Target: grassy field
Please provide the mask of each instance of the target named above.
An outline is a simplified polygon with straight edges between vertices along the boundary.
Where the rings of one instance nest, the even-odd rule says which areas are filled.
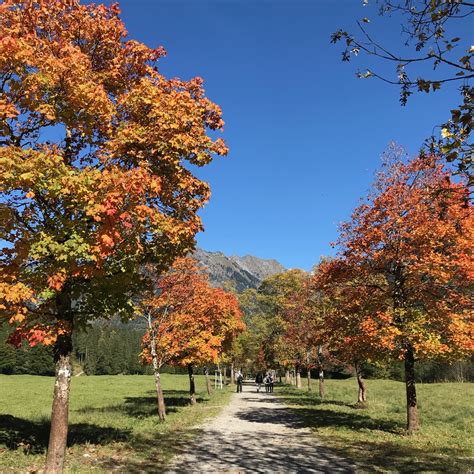
[[[67,472],[108,472],[112,471],[129,472],[157,471],[161,465],[199,432],[192,427],[209,416],[214,416],[229,400],[230,390],[216,391],[210,399],[205,392],[204,376],[196,376],[198,404],[192,407],[188,405],[188,377],[184,375],[172,375],[164,374],[162,378],[168,411],[167,423],[159,423],[156,414],[156,401],[153,376],[89,376],[73,377],[71,390],[70,425],[67,459]],[[0,472],[36,470],[43,468],[49,432],[49,422],[54,378],[23,375],[13,376],[0,375]]]
[[[363,472],[430,472],[465,473],[474,471],[474,428],[473,424],[474,404],[474,384],[465,383],[421,384],[417,386],[422,425],[420,432],[410,437],[404,433],[406,417],[404,383],[386,380],[368,380],[368,409],[356,409],[355,402],[357,395],[357,385],[355,379],[326,381],[326,400],[321,402],[317,394],[317,382],[313,382],[313,392],[288,386],[279,388],[276,393],[300,415],[306,425],[311,428],[320,441],[341,455],[356,462]]]

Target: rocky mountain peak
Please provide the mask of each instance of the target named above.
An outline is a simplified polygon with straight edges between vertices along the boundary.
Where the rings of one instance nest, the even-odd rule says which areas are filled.
[[[221,252],[210,252],[199,248],[194,252],[194,257],[202,264],[206,267],[209,275],[210,283],[214,286],[222,287],[229,282],[234,285],[238,291],[242,291],[248,288],[257,288],[264,279],[272,275],[286,271],[285,267],[275,260],[262,259],[251,255],[247,255],[242,257],[236,256],[227,256]]]

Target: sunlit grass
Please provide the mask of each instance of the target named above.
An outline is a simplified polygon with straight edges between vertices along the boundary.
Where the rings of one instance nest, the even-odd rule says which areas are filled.
[[[216,391],[210,399],[205,392],[205,385],[203,376],[196,376],[198,404],[194,406],[188,405],[188,376],[163,374],[162,378],[168,410],[168,417],[165,423],[158,422],[153,376],[106,376],[74,377],[72,381],[70,412],[70,427],[67,460],[67,472],[109,471],[115,469],[125,472],[138,472],[153,467],[157,469],[173,455],[176,445],[188,441],[197,433],[191,428],[208,417],[214,415],[229,401],[230,390]],[[0,376],[0,473],[11,469],[22,471],[43,468],[49,432],[49,422],[54,378],[23,375],[17,376]]]
[[[317,394],[317,382],[313,382],[313,392],[309,393],[304,389],[297,390],[293,387],[282,387],[277,392],[289,406],[302,416],[322,443],[335,450],[341,455],[356,462],[362,471],[397,472],[467,472],[474,467],[473,409],[474,405],[474,384],[464,383],[419,384],[417,388],[422,428],[417,434],[410,436],[405,434],[406,413],[404,383],[385,380],[368,380],[368,409],[356,409],[357,385],[355,380],[326,380],[326,398],[322,403]]]

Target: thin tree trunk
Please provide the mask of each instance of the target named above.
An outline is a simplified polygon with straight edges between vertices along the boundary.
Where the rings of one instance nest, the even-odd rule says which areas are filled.
[[[302,384],[301,383],[301,374],[299,366],[296,370],[296,386],[297,388],[301,388]]]
[[[190,401],[191,405],[197,404],[196,403],[195,382],[194,378],[194,374],[192,364],[188,364],[188,371],[190,386]]]
[[[211,395],[212,391],[212,389],[209,374],[209,370],[207,366],[205,369],[205,373],[206,383],[207,391],[208,395]]]
[[[312,391],[311,382],[311,371],[310,367],[311,355],[311,350],[308,350],[306,356],[307,354],[307,362],[306,360],[307,366],[307,387],[309,392]]]
[[[355,368],[358,386],[358,403],[362,405],[365,404],[366,400],[366,385],[362,375],[362,372],[361,367],[359,363],[355,363]]]
[[[147,317],[150,339],[150,350],[152,358],[153,371],[157,396],[158,416],[161,421],[165,421],[166,417],[166,409],[161,382],[161,379],[159,370],[159,366],[156,349],[156,345],[155,334],[153,328],[150,313]]]
[[[407,429],[408,433],[412,433],[419,429],[419,417],[418,412],[415,379],[414,365],[415,361],[412,347],[410,345],[407,349],[405,356],[405,376],[406,388],[407,410]]]
[[[234,363],[231,364],[230,373],[230,385],[234,385],[235,381],[235,380]]]
[[[324,371],[322,367],[320,367],[319,370],[319,395],[321,399],[324,399],[325,395],[325,388]]]
[[[158,370],[155,374],[155,384],[157,392],[158,410],[158,414],[159,418],[161,421],[165,421],[166,417],[166,407],[161,383],[161,379],[159,371]]]
[[[226,385],[227,385],[227,367],[225,364],[223,367],[223,384]]]
[[[70,357],[72,349],[72,339],[70,334],[59,335],[54,347],[55,369],[56,376],[55,380],[53,400],[51,420],[51,425],[48,449],[46,465],[46,472],[51,474],[62,473],[67,441],[70,382],[72,369]]]
[[[289,369],[286,369],[285,372],[285,382],[286,384],[290,384],[291,382],[290,372]]]

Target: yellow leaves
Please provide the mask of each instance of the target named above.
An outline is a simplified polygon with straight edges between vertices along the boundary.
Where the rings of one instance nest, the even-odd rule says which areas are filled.
[[[17,312],[9,319],[9,323],[12,324],[16,323],[20,323],[24,321],[26,317],[22,312]]]
[[[31,199],[35,197],[35,193],[33,191],[29,191],[26,195],[26,198]]]
[[[150,188],[153,193],[157,194],[160,192],[161,188],[161,179],[158,177],[153,177],[150,181]]]
[[[446,138],[450,138],[454,135],[446,128],[442,128],[441,132],[441,136],[446,139]]]

